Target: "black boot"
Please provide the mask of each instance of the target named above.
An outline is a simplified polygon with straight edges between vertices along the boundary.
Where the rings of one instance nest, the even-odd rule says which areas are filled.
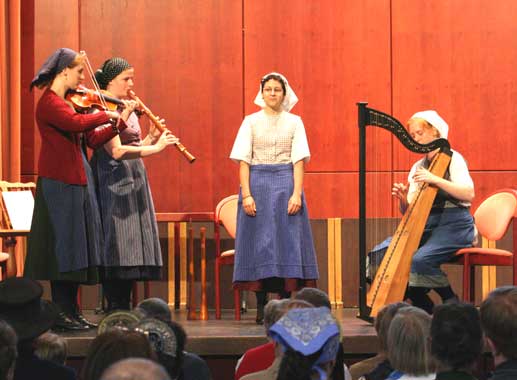
[[[413,305],[414,306],[422,309],[428,313],[432,315],[434,304],[430,298],[427,293],[429,292],[429,288],[421,287],[416,287],[410,286],[407,290],[407,294]]]
[[[72,315],[74,319],[78,321],[79,323],[88,328],[97,328],[99,324],[92,322],[85,318],[78,306],[76,304],[74,311]]]
[[[267,293],[264,291],[257,291],[256,294],[257,304],[257,308],[256,323],[259,324],[263,324],[264,318],[264,308],[267,302]]]
[[[58,316],[52,328],[53,330],[58,332],[75,331],[84,331],[90,328],[77,321],[71,314],[61,311]]]

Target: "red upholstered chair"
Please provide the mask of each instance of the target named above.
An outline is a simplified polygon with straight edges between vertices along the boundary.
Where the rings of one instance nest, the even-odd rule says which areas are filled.
[[[221,248],[220,227],[223,226],[229,235],[234,239],[236,235],[237,213],[238,195],[231,195],[220,201],[216,207],[214,219],[214,236],[216,249],[215,268],[215,295],[216,319],[221,319],[220,277],[220,269],[221,265],[233,265],[234,263],[235,250],[233,249],[221,252]],[[234,289],[235,320],[241,320],[240,309],[240,296],[239,291]]]
[[[517,251],[517,190],[511,189],[501,189],[492,194],[483,201],[474,213],[475,223],[479,234],[483,241],[481,247],[475,247],[460,249],[456,254],[456,259],[454,263],[463,264],[463,300],[469,302],[474,302],[474,296],[475,282],[474,280],[475,266],[509,266],[513,268],[513,285],[517,285],[517,256],[509,251],[495,248],[495,242],[503,238],[513,220],[513,252]]]

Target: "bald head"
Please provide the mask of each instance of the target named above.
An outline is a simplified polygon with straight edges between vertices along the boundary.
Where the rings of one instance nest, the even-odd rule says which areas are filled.
[[[118,361],[106,369],[99,380],[140,380],[144,379],[149,380],[171,380],[169,376],[163,367],[152,360],[140,358],[129,358]]]

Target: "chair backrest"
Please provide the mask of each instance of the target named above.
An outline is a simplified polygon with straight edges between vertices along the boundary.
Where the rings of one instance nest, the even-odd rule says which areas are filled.
[[[502,189],[492,194],[481,203],[474,214],[476,226],[480,234],[486,238],[493,241],[500,240],[505,234],[513,218],[517,217],[517,190],[511,189]]]
[[[237,217],[238,195],[234,194],[227,197],[220,201],[216,207],[215,215],[215,219],[216,223],[223,225],[226,230],[231,237],[235,239],[236,233]]]
[[[10,211],[13,212],[13,207],[19,214],[17,220],[18,223],[21,216],[22,219],[31,219],[32,215],[33,199],[36,186],[33,182],[25,183],[12,183],[5,181],[0,181],[0,229],[13,229],[13,221],[12,219],[13,215],[10,215]],[[10,199],[18,203],[9,205],[3,197],[2,193],[7,192],[13,192],[16,191],[28,193],[31,195],[20,194],[23,198],[16,198]],[[19,202],[23,202],[23,208],[19,206]],[[27,199],[28,196],[31,199]],[[26,216],[25,213],[29,213]]]

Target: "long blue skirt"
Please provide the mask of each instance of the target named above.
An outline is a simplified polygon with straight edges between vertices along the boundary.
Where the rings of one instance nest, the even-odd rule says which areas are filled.
[[[251,282],[273,278],[307,280],[315,280],[319,277],[315,252],[305,199],[302,194],[302,207],[296,215],[288,215],[287,211],[289,198],[292,194],[294,186],[292,163],[279,165],[254,165],[250,167],[250,188],[258,211],[254,217],[246,215],[242,207],[242,193],[239,197],[237,221],[235,265],[233,278],[234,286],[244,282]]]
[[[415,287],[437,288],[448,286],[449,282],[446,275],[441,269],[441,265],[450,261],[457,250],[471,246],[474,239],[474,221],[468,209],[461,208],[432,209],[427,221],[419,247],[413,256],[410,273],[409,285]],[[391,241],[391,236],[375,247],[369,254],[369,271],[373,277]]]
[[[37,184],[33,217],[30,233],[28,239],[27,255],[25,265],[24,276],[40,280],[51,280],[72,281],[92,284],[99,281],[97,267],[102,264],[102,232],[100,218],[91,169],[83,155],[83,164],[87,179],[87,185],[74,185],[43,177],[38,178]]]

